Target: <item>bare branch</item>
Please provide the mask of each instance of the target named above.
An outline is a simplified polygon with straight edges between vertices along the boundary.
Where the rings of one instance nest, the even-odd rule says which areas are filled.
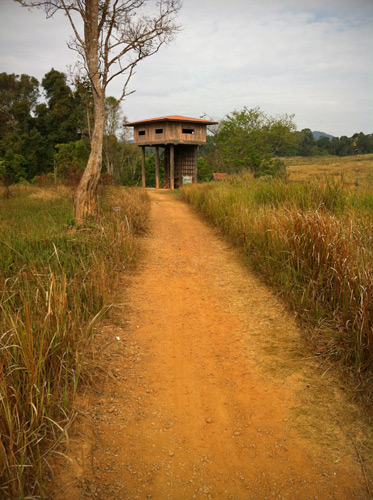
[[[109,9],[110,1],[111,0],[105,0],[103,7],[102,5],[102,10],[101,19],[99,23],[98,29],[99,33],[101,32],[106,20],[106,17]],[[117,2],[118,1],[114,2],[117,3]]]
[[[47,17],[52,17],[58,10],[63,11],[68,18],[73,31],[74,37],[68,44],[69,48],[76,51],[83,60],[96,94],[99,90],[98,85],[103,89],[115,78],[120,75],[127,74],[123,89],[123,95],[127,95],[125,89],[133,73],[133,69],[140,61],[158,52],[161,46],[171,42],[181,28],[174,22],[181,5],[180,0],[160,0],[156,3],[148,0],[15,0],[23,6],[43,8],[46,13]],[[84,36],[79,33],[75,20],[72,15],[73,12],[78,13],[84,24]],[[95,21],[90,17],[95,1],[98,15]],[[153,14],[149,14],[152,5],[158,8]],[[94,47],[95,56],[92,51],[92,44]],[[100,85],[97,79],[99,75]]]
[[[71,8],[68,7],[68,2],[64,1],[66,0],[61,0],[62,7],[64,10],[69,20],[71,26],[75,35],[75,36],[82,48],[84,48],[84,43],[79,34],[70,12]],[[77,7],[78,8],[74,8],[81,16],[84,20],[84,11]]]
[[[16,2],[25,7],[31,7],[42,8],[45,12],[47,18],[51,18],[58,10],[65,10],[65,7],[62,5],[60,0],[15,0]],[[65,4],[69,10],[76,10],[78,11],[75,0],[70,0]]]

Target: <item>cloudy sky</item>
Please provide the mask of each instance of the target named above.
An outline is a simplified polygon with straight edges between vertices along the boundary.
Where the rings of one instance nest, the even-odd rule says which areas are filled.
[[[293,114],[298,130],[308,127],[338,136],[345,135],[350,136],[356,132],[373,133],[373,0],[186,0],[178,18],[184,29],[172,45],[162,48],[160,52],[139,64],[130,85],[135,92],[123,103],[123,110],[130,121],[173,114],[197,117],[204,115],[218,120],[228,113],[246,106],[250,108],[258,106],[269,115]],[[63,15],[47,21],[42,11],[24,9],[11,0],[0,0],[0,72],[32,75],[40,79],[52,68],[66,72],[76,59],[76,54],[67,48],[66,43],[70,35],[70,27]],[[121,80],[117,80],[108,93],[119,97]]]

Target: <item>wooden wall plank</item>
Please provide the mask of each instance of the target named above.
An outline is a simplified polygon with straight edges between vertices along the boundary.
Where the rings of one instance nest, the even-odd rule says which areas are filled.
[[[174,144],[201,144],[206,143],[206,125],[183,122],[177,122],[172,121],[168,122],[162,122],[148,123],[134,126],[134,144],[137,145]],[[193,134],[185,133],[185,130],[194,130]],[[156,130],[162,130],[162,133],[157,133]]]

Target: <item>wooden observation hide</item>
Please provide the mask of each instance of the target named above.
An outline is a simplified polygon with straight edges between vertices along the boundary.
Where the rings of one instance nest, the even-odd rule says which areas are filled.
[[[197,151],[198,147],[206,143],[206,129],[207,125],[216,124],[217,122],[175,115],[150,119],[128,123],[124,125],[134,127],[134,144],[142,148],[142,185],[146,188],[145,167],[145,147],[155,147],[156,179],[156,189],[160,189],[160,160],[159,147],[164,148],[165,187],[172,190],[182,186],[183,182],[187,180],[193,182],[197,182]]]

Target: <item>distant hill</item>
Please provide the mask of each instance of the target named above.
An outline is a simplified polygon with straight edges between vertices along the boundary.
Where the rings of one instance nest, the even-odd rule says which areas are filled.
[[[312,133],[315,140],[317,140],[321,137],[328,137],[330,140],[334,137],[331,135],[323,132],[317,131],[313,131]]]

